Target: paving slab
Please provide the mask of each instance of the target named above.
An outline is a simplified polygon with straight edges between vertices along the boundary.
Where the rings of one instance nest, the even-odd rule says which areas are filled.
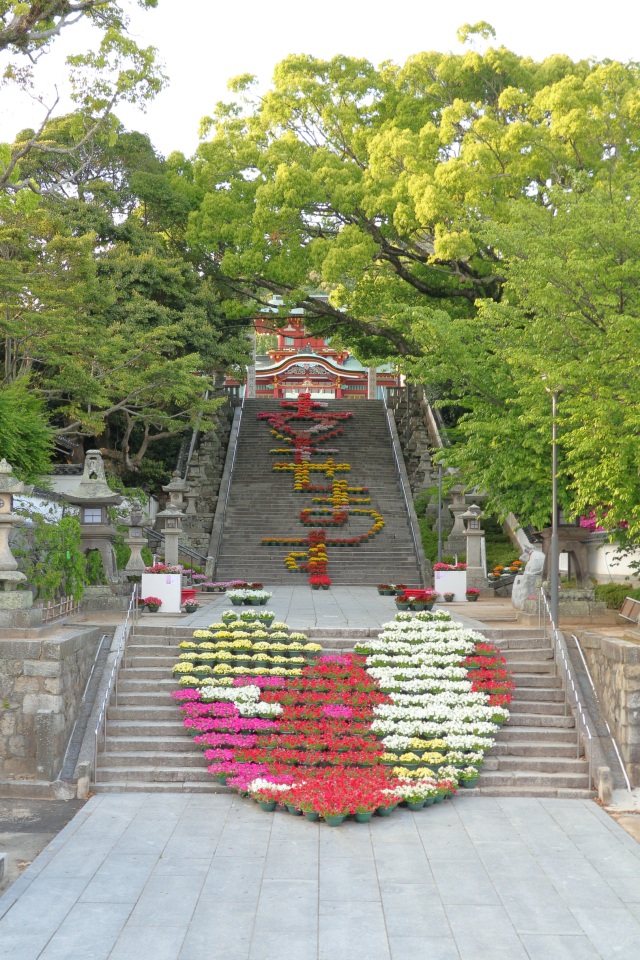
[[[0,960],[65,960],[77,956],[108,960],[386,960],[637,960],[640,955],[640,847],[592,801],[469,797],[417,812],[398,810],[391,817],[332,829],[278,812],[266,815],[248,801],[235,796],[106,794],[93,797],[0,900]],[[547,850],[542,842],[542,831],[548,828],[552,842]]]

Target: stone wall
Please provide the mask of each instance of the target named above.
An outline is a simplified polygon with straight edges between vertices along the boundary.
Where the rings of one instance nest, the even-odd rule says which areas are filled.
[[[212,429],[201,437],[199,445],[192,458],[186,479],[197,494],[196,506],[197,514],[192,516],[187,515],[183,523],[183,531],[180,538],[180,544],[189,547],[206,557],[208,553],[210,539],[233,418],[234,408],[227,402],[215,414],[215,424]]]
[[[577,634],[589,668],[604,715],[610,726],[623,758],[632,787],[640,786],[640,644],[585,631]]]
[[[0,779],[27,777],[50,781],[57,777],[102,634],[96,627],[54,634],[43,634],[37,638],[16,638],[0,639]]]

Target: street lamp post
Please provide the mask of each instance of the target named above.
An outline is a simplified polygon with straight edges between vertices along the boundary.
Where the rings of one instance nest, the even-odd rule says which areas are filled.
[[[552,521],[550,567],[550,612],[554,627],[558,627],[559,607],[559,542],[558,519],[558,455],[557,432],[557,406],[558,396],[561,391],[561,386],[552,388],[545,385],[545,390],[550,394],[552,401]],[[545,374],[541,379],[546,382],[549,377]]]
[[[442,543],[442,488],[443,470],[442,463],[438,462],[438,506],[437,529],[437,538],[438,542],[437,555],[437,563],[442,563],[443,544]]]
[[[558,464],[557,425],[557,407],[558,389],[551,391],[552,405],[552,520],[550,598],[551,616],[554,626],[558,627],[559,601],[559,547],[558,524],[558,488],[557,484]]]

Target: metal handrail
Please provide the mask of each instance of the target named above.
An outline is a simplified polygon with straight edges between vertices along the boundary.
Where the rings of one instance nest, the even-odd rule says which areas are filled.
[[[129,636],[134,634],[140,612],[139,607],[139,584],[134,584],[124,623],[122,627],[119,642],[110,676],[100,709],[94,733],[94,758],[93,769],[95,778],[97,771],[97,761],[100,736],[102,736],[103,750],[106,745],[106,731],[107,709],[113,692],[115,696],[115,705],[118,706],[118,698],[117,681],[119,668],[125,652]]]
[[[246,391],[243,396],[238,419],[229,473],[228,480],[224,494],[224,499],[216,543],[214,550],[210,550],[211,555],[215,558],[215,565],[217,566],[221,543],[225,525],[230,494],[235,468],[236,459],[240,436],[241,426],[245,407]],[[217,513],[214,519],[214,524],[217,519]]]
[[[554,674],[563,680],[565,716],[568,709],[572,712],[582,738],[589,767],[589,783],[593,784],[593,736],[585,714],[580,696],[579,688],[575,682],[571,668],[567,648],[552,618],[549,604],[542,588],[539,588],[539,612],[544,606],[551,629],[551,636],[554,658]],[[543,619],[544,636],[547,637],[547,619]],[[578,759],[580,755],[580,737],[578,747]],[[573,702],[569,700],[571,694]]]
[[[422,579],[423,572],[419,548],[408,498],[407,492],[401,470],[393,434],[391,416],[391,412],[387,405],[386,396],[383,399],[389,433],[396,471],[401,487],[405,504],[405,507],[413,544],[417,567],[421,574]]]

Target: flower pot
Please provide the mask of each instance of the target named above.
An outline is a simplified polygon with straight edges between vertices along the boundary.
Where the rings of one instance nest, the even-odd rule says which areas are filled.
[[[236,606],[240,606],[244,605],[244,601],[240,599],[231,599],[231,603]]]
[[[466,595],[466,600],[470,602],[476,602],[478,598],[478,595],[474,594],[472,595]]]
[[[409,810],[413,811],[417,811],[422,809],[424,805],[424,801],[420,801],[414,802],[407,801],[407,806]]]
[[[461,787],[468,789],[476,788],[479,780],[479,776],[475,778],[471,778],[467,779],[461,781]]]
[[[315,822],[319,820],[319,816],[318,812],[314,811],[304,811],[304,817],[311,822]]]
[[[424,803],[424,807],[430,806],[434,804],[435,800],[435,798],[433,797],[429,797],[425,799]]]
[[[346,819],[346,815],[339,815],[335,816],[325,816],[324,821],[327,826],[334,827],[341,825]]]
[[[291,804],[286,804],[286,808],[289,814],[296,816],[302,816],[302,811],[293,805]]]
[[[359,823],[368,823],[373,816],[374,811],[368,811],[370,812],[356,813],[354,816],[355,821]]]
[[[185,612],[188,613],[193,613],[197,612],[198,608],[197,606],[191,605],[185,605]]]
[[[394,810],[396,805],[391,805],[389,806],[379,806],[376,811],[377,814],[382,817],[389,817]]]
[[[274,811],[278,803],[274,800],[271,801],[258,801],[258,804],[263,811],[269,812]]]
[[[443,802],[445,798],[444,794],[438,794],[434,799],[434,804],[438,804]]]
[[[403,603],[396,601],[396,605],[397,609],[402,610],[409,610],[410,608],[410,604],[408,603]]]
[[[155,613],[159,611],[160,607],[157,605],[147,605],[146,607],[147,611],[151,613]]]

